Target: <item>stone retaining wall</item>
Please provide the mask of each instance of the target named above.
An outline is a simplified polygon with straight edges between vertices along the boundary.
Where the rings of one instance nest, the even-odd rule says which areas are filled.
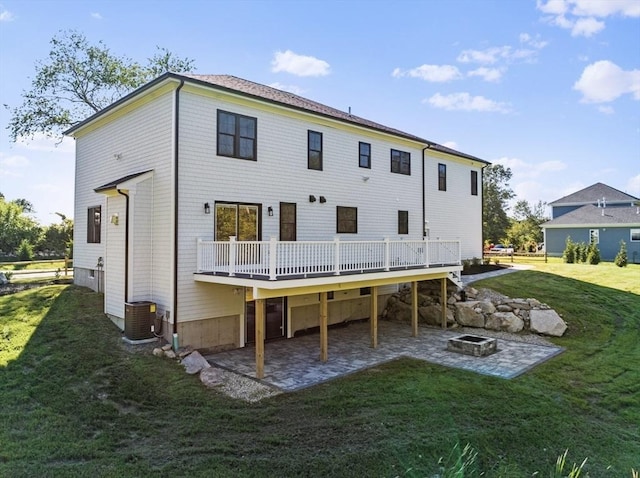
[[[447,327],[463,326],[515,333],[526,331],[553,336],[562,336],[568,326],[555,310],[535,299],[510,298],[487,289],[476,289],[468,286],[460,292],[453,284],[449,284],[447,291]],[[419,322],[429,325],[441,326],[442,312],[439,281],[425,281],[419,283],[419,293],[418,302]],[[411,322],[411,289],[405,288],[390,297],[382,315],[386,320]]]

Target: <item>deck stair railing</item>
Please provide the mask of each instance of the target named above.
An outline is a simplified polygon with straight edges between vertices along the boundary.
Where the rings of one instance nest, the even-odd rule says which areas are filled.
[[[232,236],[229,241],[207,241],[198,239],[197,250],[197,272],[267,278],[272,280],[320,275],[359,273],[415,268],[427,268],[437,266],[461,265],[460,240],[391,240],[387,238],[381,241],[343,241],[336,237],[333,241],[278,241],[276,237],[268,241],[238,241]]]

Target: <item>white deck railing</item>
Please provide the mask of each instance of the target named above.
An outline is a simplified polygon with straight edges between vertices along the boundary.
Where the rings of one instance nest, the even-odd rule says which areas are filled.
[[[231,276],[244,275],[274,280],[313,275],[337,275],[348,273],[388,271],[402,269],[455,265],[461,265],[460,241],[426,240],[340,241],[338,237],[333,241],[278,241],[275,237],[268,241],[236,241],[236,237],[231,237],[229,241],[205,241],[198,238],[197,249],[197,273],[219,273]]]

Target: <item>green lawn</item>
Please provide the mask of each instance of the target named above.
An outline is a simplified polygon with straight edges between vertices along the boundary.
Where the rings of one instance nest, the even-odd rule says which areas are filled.
[[[284,394],[253,405],[234,400],[202,387],[196,377],[186,375],[177,363],[126,351],[114,326],[100,313],[102,296],[79,287],[51,285],[0,299],[0,476],[330,476],[431,477],[439,472],[438,460],[443,457],[455,462],[457,450],[468,444],[479,453],[473,466],[477,472],[457,476],[514,477],[549,476],[557,457],[567,449],[569,464],[588,458],[581,477],[631,477],[631,468],[640,469],[640,266],[619,269],[606,264],[592,266],[551,263],[538,268],[481,282],[513,297],[535,297],[557,309],[570,325],[567,335],[553,341],[567,349],[564,353],[518,378],[508,381],[404,359],[296,393]]]

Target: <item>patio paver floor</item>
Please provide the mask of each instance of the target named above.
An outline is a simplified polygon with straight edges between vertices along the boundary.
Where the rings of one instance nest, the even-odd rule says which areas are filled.
[[[382,321],[378,322],[378,348],[370,348],[369,322],[349,323],[346,327],[330,328],[328,336],[328,360],[325,364],[319,359],[320,349],[319,333],[265,343],[265,359],[263,383],[276,387],[284,391],[294,391],[362,370],[402,357],[410,357],[428,362],[506,379],[517,377],[539,364],[561,353],[565,349],[555,346],[548,346],[508,340],[498,339],[498,352],[485,357],[476,357],[446,350],[448,339],[461,335],[460,331],[444,330],[420,326],[418,337],[411,337],[411,325]],[[253,346],[209,355],[205,358],[213,365],[255,378],[255,350]],[[483,330],[479,329],[476,335],[483,335]]]

